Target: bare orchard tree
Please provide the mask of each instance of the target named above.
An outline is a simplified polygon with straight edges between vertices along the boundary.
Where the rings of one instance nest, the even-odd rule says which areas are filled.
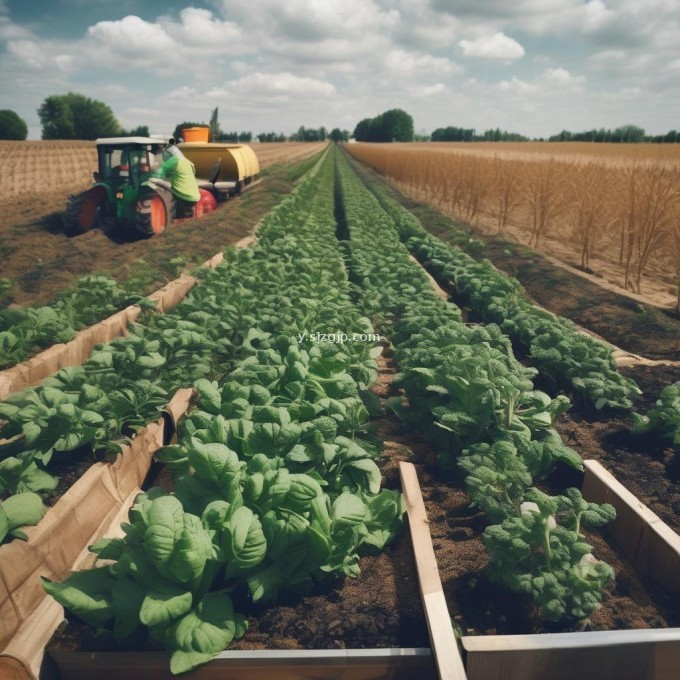
[[[589,269],[590,259],[596,243],[615,221],[612,217],[610,196],[613,183],[612,171],[606,164],[599,162],[589,162],[575,166],[568,185],[568,192],[569,196],[568,209],[572,217],[574,239],[581,251],[581,269]]]
[[[624,213],[621,218],[621,259],[624,265],[624,288],[640,293],[643,274],[652,254],[658,250],[671,229],[673,207],[678,190],[679,177],[677,168],[662,168],[651,165],[643,166],[639,165],[627,169],[628,194]]]
[[[464,220],[471,224],[475,222],[477,216],[483,209],[484,204],[489,191],[488,178],[488,161],[470,155],[463,169],[464,175],[464,195],[461,206],[461,213]]]
[[[667,241],[674,264],[676,279],[676,312],[680,314],[680,191],[676,191],[674,197],[671,207],[671,218],[667,237]]]
[[[566,206],[564,187],[560,171],[562,166],[552,156],[549,160],[532,163],[528,165],[527,182],[525,188],[525,198],[530,207],[531,221],[531,233],[528,245],[538,247],[540,237],[544,234],[548,227],[564,210]]]
[[[492,212],[497,219],[498,233],[501,234],[505,231],[511,216],[521,204],[520,180],[517,170],[517,161],[505,160],[494,155],[493,164],[493,185],[492,193],[496,199]]]

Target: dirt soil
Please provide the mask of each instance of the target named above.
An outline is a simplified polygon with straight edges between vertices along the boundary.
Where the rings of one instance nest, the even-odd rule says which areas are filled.
[[[139,278],[146,294],[151,292],[177,276],[177,266],[169,262],[174,258],[183,257],[187,265],[198,265],[249,233],[260,219],[292,189],[301,169],[308,165],[309,160],[299,160],[299,153],[311,151],[307,148],[297,149],[298,160],[269,166],[260,180],[241,195],[221,204],[216,211],[199,219],[171,225],[165,233],[147,240],[122,231],[109,235],[97,229],[74,237],[66,236],[61,225],[61,215],[68,199],[68,191],[24,194],[0,201],[0,276],[10,279],[14,284],[12,302],[21,306],[45,304],[50,301],[76,278],[89,273],[104,273],[119,281]]]

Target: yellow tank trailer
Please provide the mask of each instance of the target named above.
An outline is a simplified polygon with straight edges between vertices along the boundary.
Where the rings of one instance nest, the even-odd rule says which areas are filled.
[[[250,146],[239,144],[196,142],[187,142],[179,145],[180,150],[195,165],[198,186],[216,192],[222,200],[240,192],[242,188],[252,182],[259,172],[259,162],[255,153]]]

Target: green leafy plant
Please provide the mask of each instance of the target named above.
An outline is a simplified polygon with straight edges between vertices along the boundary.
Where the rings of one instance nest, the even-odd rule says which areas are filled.
[[[490,556],[489,577],[517,592],[530,595],[541,609],[542,616],[548,621],[557,621],[566,616],[584,620],[600,606],[605,587],[613,580],[614,573],[609,565],[593,557],[591,546],[585,542],[580,532],[581,526],[600,526],[614,519],[615,513],[613,506],[585,503],[577,489],[569,489],[565,496],[550,497],[533,488],[526,495],[518,516],[506,518],[500,525],[492,525],[485,530],[483,539]]]
[[[636,434],[644,434],[651,433],[671,441],[674,446],[680,446],[680,381],[663,388],[655,405],[645,417],[637,413],[632,413],[632,431]]]

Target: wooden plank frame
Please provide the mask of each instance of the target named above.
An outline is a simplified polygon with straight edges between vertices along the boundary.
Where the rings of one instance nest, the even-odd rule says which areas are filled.
[[[410,534],[420,583],[424,609],[433,648],[439,651],[436,662],[430,649],[424,648],[350,649],[346,650],[288,650],[226,651],[191,674],[195,680],[401,680],[465,680],[465,674],[441,587],[419,486],[413,465],[404,462],[400,470],[409,519]],[[159,652],[57,652],[49,651],[41,678],[45,680],[78,680],[95,677],[99,680],[117,680],[134,671],[138,676],[155,680],[171,679],[167,654]],[[23,680],[36,680],[27,676]]]
[[[126,336],[128,325],[135,322],[141,313],[141,308],[134,304],[92,325],[79,331],[71,341],[53,345],[34,356],[12,367],[0,371],[0,401],[11,394],[38,384],[43,380],[63,368],[82,364],[86,361],[95,345],[108,342],[118,337]],[[148,296],[148,299],[156,303],[157,310],[165,314],[182,301],[197,282],[195,277],[188,275],[182,275]],[[200,266],[215,269],[223,260],[223,253],[219,252]],[[255,241],[254,236],[246,236],[233,246],[239,248],[250,247]]]
[[[466,653],[466,668],[469,680],[585,680],[676,680],[680,675],[680,628],[654,629],[548,634],[492,636],[463,636],[462,643]],[[680,537],[620,483],[598,461],[584,461],[585,470],[582,488],[583,497],[590,502],[608,502],[615,506],[618,518],[606,528],[640,575],[650,576],[672,591],[680,593]]]
[[[84,473],[49,510],[36,526],[26,527],[28,542],[15,540],[0,547],[0,680],[7,674],[7,664],[13,664],[12,658],[30,657],[28,665],[34,665],[31,654],[16,654],[12,650],[25,648],[25,643],[33,639],[41,639],[44,617],[49,615],[42,608],[49,599],[41,586],[39,575],[60,581],[70,571],[79,567],[89,545],[101,538],[119,520],[122,510],[130,500],[130,495],[140,487],[149,471],[154,454],[174,432],[174,422],[188,407],[194,390],[186,388],[178,391],[169,403],[163,418],[146,426],[112,463],[97,462]],[[9,675],[10,678],[31,676]]]

